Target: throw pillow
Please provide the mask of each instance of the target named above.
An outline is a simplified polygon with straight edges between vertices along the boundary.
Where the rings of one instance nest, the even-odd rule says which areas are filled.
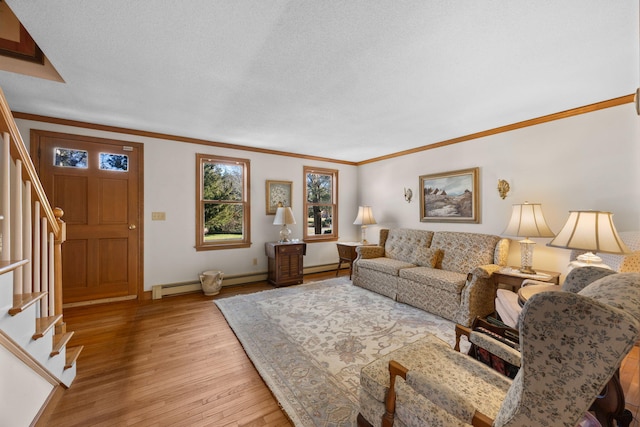
[[[414,254],[413,263],[420,266],[425,266],[433,268],[441,268],[441,264],[444,254],[443,250],[435,248],[422,247],[418,247]]]

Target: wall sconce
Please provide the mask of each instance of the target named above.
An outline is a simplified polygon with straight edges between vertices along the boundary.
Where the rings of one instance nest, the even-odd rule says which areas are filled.
[[[499,179],[497,188],[500,196],[503,200],[504,199],[506,198],[509,191],[510,191],[510,187],[509,183],[505,180],[501,179]]]
[[[411,203],[413,194],[411,189],[409,188],[405,188],[404,191],[404,196],[405,200],[407,203]]]

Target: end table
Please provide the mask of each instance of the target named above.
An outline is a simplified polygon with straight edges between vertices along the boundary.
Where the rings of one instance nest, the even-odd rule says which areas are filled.
[[[523,281],[529,279],[545,282],[552,284],[559,285],[560,277],[560,273],[551,271],[537,270],[537,274],[532,275],[519,272],[518,268],[514,267],[506,267],[493,273],[492,275],[496,289],[500,287],[499,284],[508,285],[513,292],[517,292],[520,288]]]
[[[277,287],[303,283],[303,257],[306,253],[306,243],[300,242],[269,242],[265,244],[265,252],[268,258],[268,282]]]
[[[341,266],[343,262],[347,262],[349,265],[349,280],[352,276],[353,262],[357,257],[357,253],[356,248],[362,244],[358,242],[337,242],[337,248],[339,256],[339,261],[338,266],[336,272],[336,276],[338,276]]]

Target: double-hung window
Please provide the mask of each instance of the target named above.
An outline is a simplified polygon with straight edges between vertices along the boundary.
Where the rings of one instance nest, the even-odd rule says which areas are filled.
[[[305,216],[304,237],[305,241],[337,240],[338,236],[338,171],[331,169],[314,168],[305,166],[304,171],[305,186],[304,209]]]
[[[196,250],[205,250],[249,247],[251,242],[250,237],[250,201],[249,193],[250,171],[250,161],[246,159],[196,154],[197,174]]]

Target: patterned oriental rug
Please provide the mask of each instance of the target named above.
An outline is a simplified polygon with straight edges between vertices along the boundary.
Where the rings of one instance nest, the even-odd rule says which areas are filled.
[[[455,339],[454,324],[441,318],[355,286],[346,278],[338,278],[308,284],[231,297],[215,301],[261,376],[295,426],[355,426],[358,412],[359,372],[364,365],[406,344],[432,333],[453,345]]]

